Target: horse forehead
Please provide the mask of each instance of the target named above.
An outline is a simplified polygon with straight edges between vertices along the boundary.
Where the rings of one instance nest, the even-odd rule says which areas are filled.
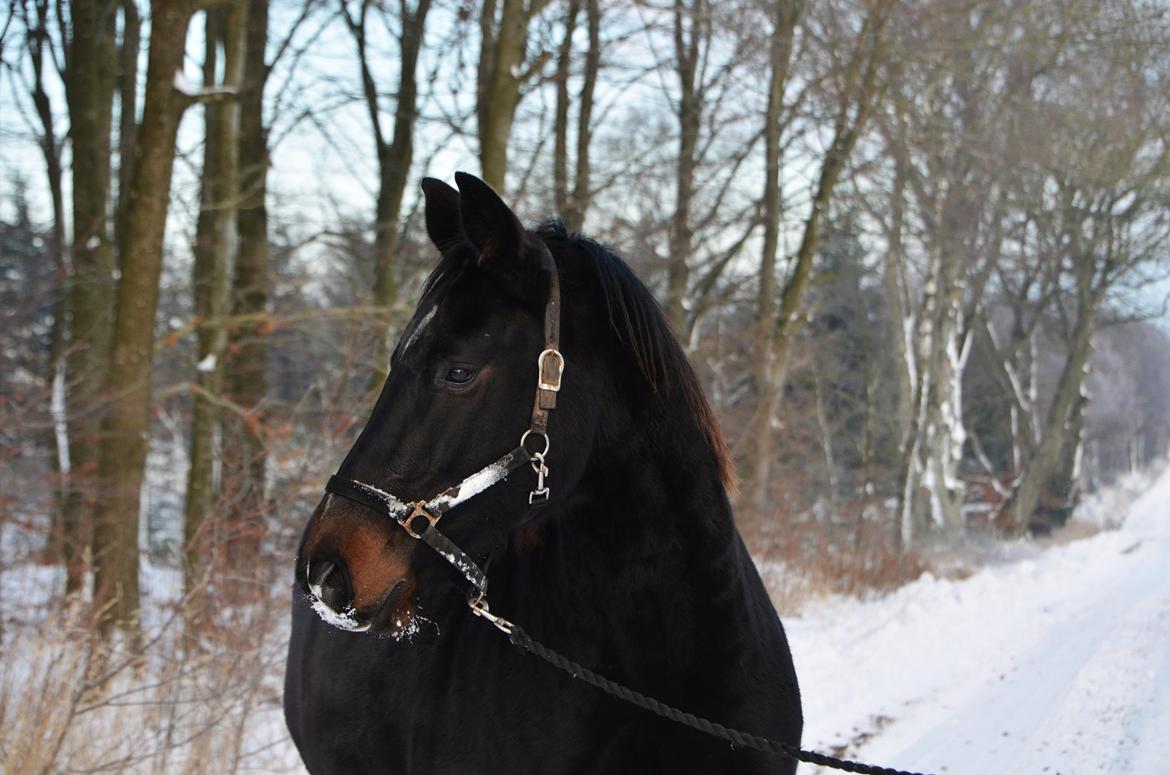
[[[440,307],[440,302],[436,300],[429,307],[420,317],[416,314],[417,321],[412,324],[406,333],[402,353],[405,355],[415,343],[419,337],[427,327],[434,319]]]

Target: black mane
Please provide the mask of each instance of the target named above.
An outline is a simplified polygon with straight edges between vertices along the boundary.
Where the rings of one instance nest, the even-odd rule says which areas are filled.
[[[722,432],[696,375],[655,297],[622,259],[593,239],[576,233],[570,234],[560,219],[553,218],[538,225],[533,233],[553,248],[562,245],[588,258],[593,267],[605,301],[610,328],[620,343],[627,348],[652,391],[657,394],[667,389],[679,389],[703,432],[719,469],[721,481],[729,491],[734,487],[733,468]]]

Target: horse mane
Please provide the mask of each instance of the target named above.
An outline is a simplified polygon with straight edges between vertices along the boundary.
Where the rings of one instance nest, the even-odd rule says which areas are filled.
[[[705,437],[718,469],[721,482],[729,492],[734,492],[734,475],[730,455],[720,427],[696,374],[665,317],[657,300],[624,261],[594,240],[576,233],[569,234],[560,219],[551,219],[541,224],[533,231],[541,240],[562,242],[590,259],[606,303],[610,328],[618,339],[628,350],[651,391],[656,395],[668,387],[678,388]]]

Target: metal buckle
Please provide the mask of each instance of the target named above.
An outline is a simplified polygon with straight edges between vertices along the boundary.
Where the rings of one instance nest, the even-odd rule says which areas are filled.
[[[503,633],[510,636],[512,633],[515,625],[510,621],[504,618],[491,613],[488,608],[488,604],[483,594],[478,595],[480,596],[468,600],[468,604],[473,614],[487,620]]]
[[[565,365],[565,361],[564,356],[556,349],[550,348],[542,351],[538,357],[538,389],[555,392],[559,392]],[[545,381],[545,360],[550,357],[555,359],[555,363],[556,371],[552,381]]]
[[[422,533],[414,531],[412,524],[416,518],[424,518],[428,523],[423,532],[435,527],[440,517],[433,514],[425,509],[424,504],[418,503],[411,503],[412,511],[408,515],[398,522],[410,536],[416,539],[422,539]]]

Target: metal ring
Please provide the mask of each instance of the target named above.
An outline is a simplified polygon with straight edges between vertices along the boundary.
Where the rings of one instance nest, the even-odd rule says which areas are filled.
[[[400,524],[407,533],[412,537],[416,539],[422,539],[422,533],[427,531],[435,526],[440,518],[426,510],[423,506],[416,504],[411,504],[413,508],[412,512],[401,520]],[[422,532],[418,532],[413,529],[413,521],[418,518],[422,518],[428,523]]]
[[[542,457],[548,454],[550,446],[550,439],[546,432],[532,429],[528,429],[523,434],[520,441],[520,446],[525,452],[530,454],[534,459],[538,454]],[[538,434],[544,438],[544,449],[538,453],[529,451],[525,444],[531,434]]]

